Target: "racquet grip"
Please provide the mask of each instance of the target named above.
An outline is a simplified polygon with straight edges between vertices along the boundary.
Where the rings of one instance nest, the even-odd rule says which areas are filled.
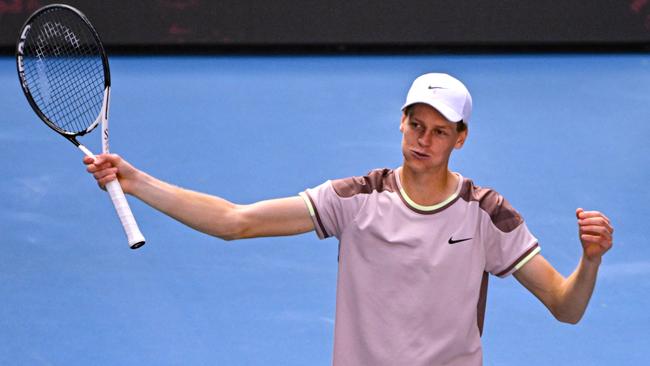
[[[128,239],[128,243],[131,249],[136,249],[145,244],[145,239],[140,231],[121,187],[117,180],[114,180],[106,184],[106,188],[109,194]]]

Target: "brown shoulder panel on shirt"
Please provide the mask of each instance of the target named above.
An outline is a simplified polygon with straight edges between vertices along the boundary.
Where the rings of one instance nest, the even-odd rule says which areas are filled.
[[[385,191],[394,192],[397,190],[394,179],[391,179],[394,172],[390,169],[379,169],[369,172],[366,176],[358,177],[353,177],[335,180],[332,181],[332,185],[335,192],[341,197],[345,198],[352,197],[358,194],[369,194],[374,191],[381,192]]]
[[[489,215],[493,224],[503,232],[510,232],[523,223],[523,219],[519,214],[509,203],[505,198],[495,191],[491,189],[474,186],[472,181],[466,179],[460,194],[462,199],[468,202],[473,201],[479,202],[479,207]]]

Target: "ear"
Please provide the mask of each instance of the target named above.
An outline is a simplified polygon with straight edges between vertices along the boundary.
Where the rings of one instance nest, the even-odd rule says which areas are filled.
[[[408,120],[408,116],[404,113],[403,113],[401,118],[400,127],[400,132],[404,133],[404,129]]]
[[[458,133],[458,136],[456,142],[454,146],[454,149],[458,149],[462,148],[468,135],[468,129],[466,129],[463,131]]]

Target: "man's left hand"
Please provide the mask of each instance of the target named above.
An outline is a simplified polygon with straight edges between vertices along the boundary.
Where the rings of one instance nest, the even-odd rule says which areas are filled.
[[[600,260],[603,255],[612,247],[613,234],[614,230],[608,218],[600,212],[596,211],[586,211],[579,207],[576,211],[576,215],[578,222],[579,234],[583,249],[584,257],[589,260]]]

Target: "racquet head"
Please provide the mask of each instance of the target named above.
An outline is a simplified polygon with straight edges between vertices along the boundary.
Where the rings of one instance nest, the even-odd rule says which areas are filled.
[[[46,124],[78,145],[74,137],[84,135],[96,127],[102,114],[108,113],[107,103],[110,78],[108,60],[98,34],[85,16],[76,9],[65,5],[55,4],[40,9],[29,17],[22,28],[17,46],[17,67],[21,86],[32,108]]]

